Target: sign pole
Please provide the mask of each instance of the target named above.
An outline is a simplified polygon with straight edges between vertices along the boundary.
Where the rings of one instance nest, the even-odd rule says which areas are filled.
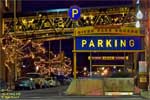
[[[90,77],[92,77],[92,52],[90,50]]]
[[[74,45],[73,43],[74,47],[73,52],[74,64],[74,69],[73,69],[74,71],[73,76],[74,74],[74,79],[78,78],[77,77],[76,72],[77,74],[77,64],[76,57],[77,59],[76,50],[76,37],[74,32],[74,38],[73,36]]]
[[[68,14],[70,18],[71,19],[72,19],[73,24],[72,24],[74,29],[75,27],[76,29],[76,20],[78,20],[79,19],[81,14],[80,7],[73,5],[75,6],[70,7],[69,12],[68,10]],[[75,80],[77,77],[76,73],[77,75],[77,60],[76,47],[76,34],[74,31],[73,38],[73,43],[74,41],[73,46],[74,44],[73,51],[73,60],[74,58],[73,66],[74,64],[73,69],[73,76]]]

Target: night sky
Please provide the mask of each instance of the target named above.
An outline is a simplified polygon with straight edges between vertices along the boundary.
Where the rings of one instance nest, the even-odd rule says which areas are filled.
[[[132,0],[23,0],[22,5],[22,9],[23,13],[36,12],[44,11],[48,10],[53,9],[68,8],[73,5],[77,5],[82,8],[95,7],[105,8],[109,7],[124,6],[131,6],[132,4]],[[66,52],[65,53],[65,56],[70,57],[72,60],[73,58],[73,52],[72,54],[73,46],[73,40],[71,39],[67,39],[69,40],[62,40],[62,51]],[[77,56],[77,66],[81,66],[80,68],[85,66],[89,66],[89,62],[88,59],[89,53],[78,53]],[[51,41],[50,45],[51,49],[49,49],[55,53],[55,54],[59,53],[59,41]],[[48,42],[47,42],[44,43],[45,48],[47,48],[48,50],[49,44]],[[115,63],[117,63],[116,61]]]
[[[41,11],[45,10],[54,9],[64,8],[68,8],[73,5],[77,5],[82,8],[95,7],[102,7],[102,8],[106,7],[104,8],[109,7],[124,6],[128,5],[126,6],[131,6],[132,4],[132,0],[23,0],[22,4],[22,8],[23,12]]]

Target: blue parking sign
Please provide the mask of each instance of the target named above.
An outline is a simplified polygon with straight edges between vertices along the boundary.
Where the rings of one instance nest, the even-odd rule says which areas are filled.
[[[78,20],[80,18],[81,12],[80,7],[76,6],[71,6],[68,12],[69,17],[73,20]]]

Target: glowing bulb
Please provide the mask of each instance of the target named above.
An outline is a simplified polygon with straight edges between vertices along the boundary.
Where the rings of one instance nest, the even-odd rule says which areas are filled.
[[[40,70],[39,69],[38,65],[37,67],[36,65],[36,71]]]
[[[121,72],[120,68],[118,71]]]
[[[106,68],[102,67],[102,71],[103,70]]]
[[[87,68],[85,67],[82,69],[85,71],[87,71]]]
[[[94,23],[92,20],[91,22],[92,26]]]
[[[115,69],[116,69],[116,66],[112,67]]]
[[[31,82],[33,79],[34,78],[30,78]]]
[[[137,0],[136,4],[139,4],[140,2],[140,0]]]
[[[104,76],[104,73],[101,73],[102,76]]]
[[[41,14],[37,15],[40,17],[43,15]]]
[[[139,19],[142,19],[143,18],[143,14],[140,9],[139,9],[136,16],[138,20]]]
[[[84,14],[83,19],[86,20],[87,16],[86,17]]]
[[[104,74],[107,74],[108,72],[107,68],[105,71],[104,69]]]
[[[87,25],[89,22],[87,19],[86,21]]]
[[[21,67],[25,68],[27,66],[24,65]]]
[[[92,15],[89,16],[91,20],[92,19],[95,17]]]
[[[1,48],[4,50],[7,48],[3,47]]]
[[[137,27],[135,28],[140,28],[140,21],[139,20],[137,21],[135,26]]]

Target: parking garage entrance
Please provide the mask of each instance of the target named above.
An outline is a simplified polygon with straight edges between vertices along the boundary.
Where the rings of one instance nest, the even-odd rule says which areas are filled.
[[[134,81],[139,81],[138,80],[134,78],[137,77],[138,73],[137,72],[138,61],[144,58],[138,58],[138,56],[140,57],[145,52],[144,49],[144,35],[141,35],[137,29],[133,28],[134,31],[131,35],[129,28],[125,28],[124,32],[118,32],[116,28],[116,31],[119,33],[115,33],[113,28],[108,27],[102,32],[102,28],[96,29],[96,31],[93,27],[90,31],[90,29],[86,28],[86,30],[82,29],[76,29],[74,33],[74,51],[73,49],[74,57],[74,79],[67,90],[66,94],[85,95],[133,95],[134,93],[134,87],[136,82]],[[78,76],[79,72],[77,71],[78,67],[77,65],[78,59],[78,53],[87,53],[89,54],[88,59],[90,63],[89,66],[85,67],[83,70],[82,78]],[[121,26],[120,30],[123,29]],[[93,32],[89,34],[88,32]],[[106,30],[109,29],[109,31]]]

